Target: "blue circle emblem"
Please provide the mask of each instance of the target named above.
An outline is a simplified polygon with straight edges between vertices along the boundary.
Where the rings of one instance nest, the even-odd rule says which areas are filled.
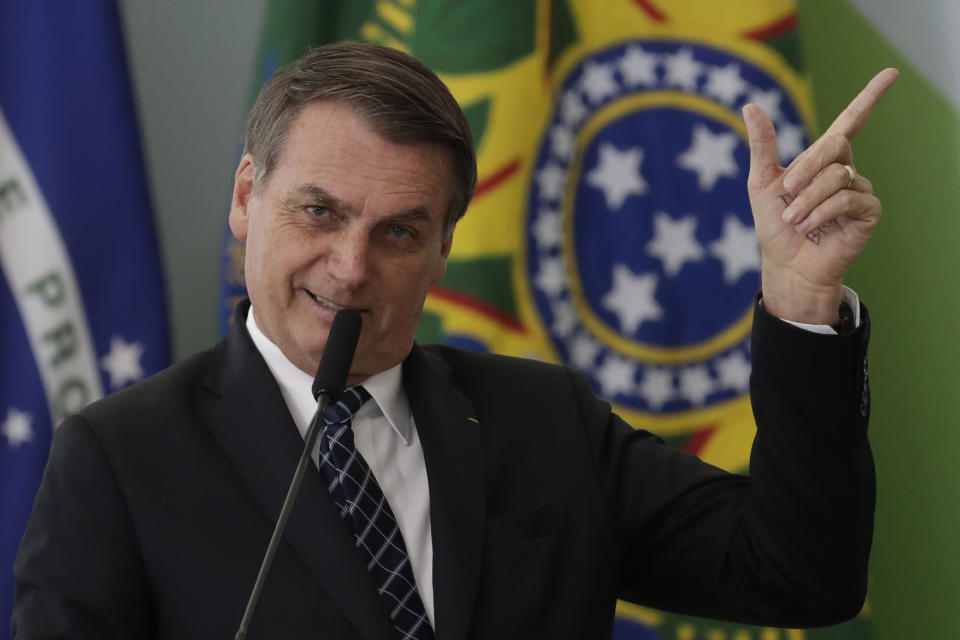
[[[759,288],[760,255],[746,189],[749,154],[739,110],[748,101],[760,105],[776,125],[781,164],[786,164],[809,143],[799,111],[779,82],[766,71],[725,51],[690,42],[636,39],[595,53],[572,69],[563,84],[536,158],[530,189],[526,243],[526,265],[535,307],[560,358],[585,372],[601,395],[634,410],[657,412],[689,411],[747,394],[749,383],[749,334],[754,296]]]

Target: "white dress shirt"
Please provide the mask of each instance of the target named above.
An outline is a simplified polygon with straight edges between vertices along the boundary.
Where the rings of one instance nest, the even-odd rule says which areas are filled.
[[[396,518],[407,550],[419,593],[430,622],[434,624],[433,559],[429,492],[424,456],[402,381],[402,370],[400,364],[374,375],[363,383],[373,400],[364,404],[351,421],[356,448],[368,464]],[[248,332],[278,384],[285,402],[300,433],[304,439],[317,405],[311,390],[313,377],[293,365],[259,328],[252,306],[245,321]],[[312,455],[315,464],[319,464],[319,439]]]

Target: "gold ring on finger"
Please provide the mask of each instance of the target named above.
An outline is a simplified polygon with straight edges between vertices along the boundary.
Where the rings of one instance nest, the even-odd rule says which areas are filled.
[[[856,169],[852,165],[848,164],[842,164],[843,168],[847,171],[848,177],[848,184],[843,188],[851,188],[857,176]]]

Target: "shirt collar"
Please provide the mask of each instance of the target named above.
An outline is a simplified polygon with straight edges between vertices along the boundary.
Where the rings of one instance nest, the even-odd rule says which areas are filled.
[[[299,430],[304,434],[316,408],[316,403],[311,390],[313,377],[301,370],[286,358],[282,351],[262,332],[257,323],[252,305],[246,318],[246,328],[255,346],[260,353],[280,387],[282,395]],[[402,362],[388,369],[375,374],[362,383],[374,401],[363,406],[356,416],[374,418],[381,413],[405,445],[410,443],[413,421],[408,399],[402,385]]]

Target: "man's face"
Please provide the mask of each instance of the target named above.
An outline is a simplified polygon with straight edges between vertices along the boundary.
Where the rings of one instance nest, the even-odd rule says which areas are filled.
[[[449,151],[436,144],[394,144],[381,138],[347,105],[320,102],[307,105],[292,125],[279,161],[259,193],[253,194],[254,159],[245,155],[237,171],[229,224],[235,237],[246,241],[246,284],[259,327],[297,367],[313,376],[323,352],[332,321],[338,309],[349,307],[361,312],[364,326],[347,383],[354,384],[403,360],[412,346],[413,335],[429,287],[443,276],[452,240],[444,232],[444,217],[451,193],[452,171]]]

